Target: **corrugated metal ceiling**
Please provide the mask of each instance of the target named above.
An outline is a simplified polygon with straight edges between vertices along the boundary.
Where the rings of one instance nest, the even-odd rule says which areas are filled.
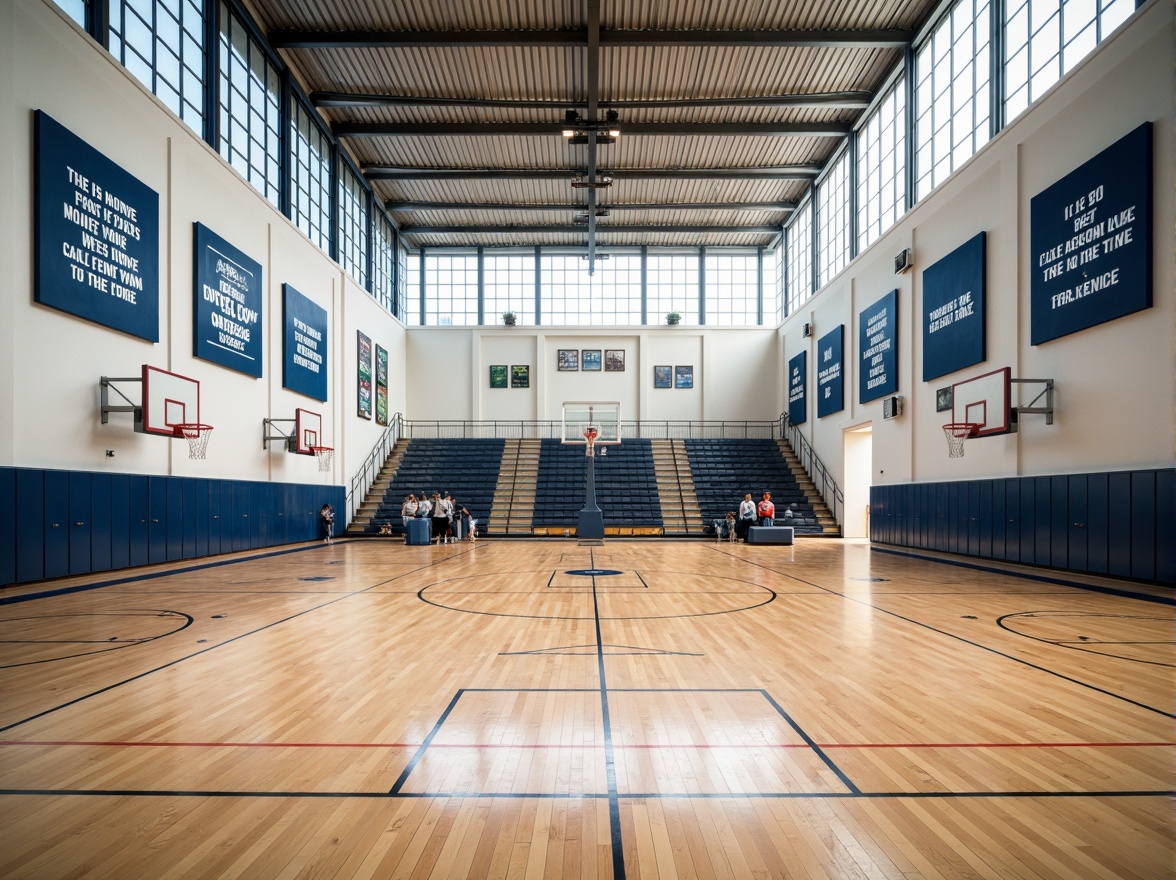
[[[574,206],[627,206],[598,221],[592,245],[759,246],[773,244],[789,203],[804,196],[815,170],[840,148],[848,131],[940,0],[646,0],[486,0],[476,3],[453,0],[246,0],[249,8],[328,124],[406,125],[408,130],[340,134],[344,147],[365,172],[413,247],[472,246],[585,245],[590,233],[572,230]],[[623,135],[614,145],[570,146],[558,133],[568,109],[586,118],[591,99],[598,101],[596,120],[615,109]],[[574,174],[588,175],[593,158],[597,172],[616,173],[611,188],[592,190],[571,187]],[[761,133],[754,126],[764,123],[807,126],[810,131]],[[460,123],[460,132],[423,135],[420,126]],[[661,134],[659,125],[695,126],[695,131]],[[811,126],[834,126],[832,136],[813,136]],[[417,180],[392,176],[396,169],[416,169]],[[610,233],[609,224],[650,229]],[[739,169],[743,179],[723,177],[723,169]],[[590,34],[599,34],[598,49],[590,49]],[[484,173],[510,169],[511,178]]]

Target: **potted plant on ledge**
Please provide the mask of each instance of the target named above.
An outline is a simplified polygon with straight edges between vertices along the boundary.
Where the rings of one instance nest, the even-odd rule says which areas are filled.
[[[502,314],[504,325],[511,326],[515,325],[517,320],[516,315],[513,311],[507,311]]]
[[[681,319],[680,313],[676,311],[673,311],[666,314],[666,323],[669,325],[676,325],[680,323]]]

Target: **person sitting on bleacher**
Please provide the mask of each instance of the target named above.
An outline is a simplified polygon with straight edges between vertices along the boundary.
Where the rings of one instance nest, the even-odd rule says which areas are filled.
[[[774,525],[774,521],[775,507],[771,500],[771,496],[769,492],[764,492],[762,498],[757,507],[760,524],[761,526],[770,527]]]

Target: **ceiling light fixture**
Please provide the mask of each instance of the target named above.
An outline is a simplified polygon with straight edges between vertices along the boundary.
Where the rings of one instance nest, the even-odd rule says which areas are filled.
[[[589,181],[585,175],[581,174],[577,174],[572,179],[571,184],[573,188],[581,188],[602,189],[611,186],[613,179],[611,175],[602,175],[595,181]]]
[[[607,111],[604,122],[591,122],[584,120],[575,110],[567,110],[565,114],[561,134],[568,143],[576,145],[588,144],[590,134],[595,133],[597,145],[614,143],[620,135],[619,117],[616,110]]]

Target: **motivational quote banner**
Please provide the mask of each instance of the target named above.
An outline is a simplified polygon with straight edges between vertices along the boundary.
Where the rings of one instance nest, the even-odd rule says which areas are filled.
[[[807,351],[802,351],[789,360],[788,374],[788,412],[790,424],[803,424],[806,420]]]
[[[159,341],[159,205],[158,194],[40,110],[34,116],[35,141],[34,202],[34,301],[152,342]]]
[[[922,275],[923,299],[923,382],[984,361],[986,356],[985,314],[986,254],[986,234],[981,232],[925,270]]]
[[[287,283],[283,285],[283,310],[284,316],[283,387],[324,402],[328,399],[327,364],[327,311]]]
[[[859,313],[859,340],[860,352],[859,375],[859,402],[863,403],[898,392],[897,364],[897,288]]]
[[[817,349],[817,417],[821,418],[843,410],[844,405],[843,382],[842,378],[844,325],[838,325],[835,329],[819,339]]]
[[[194,356],[257,378],[263,376],[262,313],[262,268],[260,264],[200,223],[194,223]]]
[[[1152,307],[1152,124],[1147,122],[1031,199],[1031,343],[1035,345]]]

